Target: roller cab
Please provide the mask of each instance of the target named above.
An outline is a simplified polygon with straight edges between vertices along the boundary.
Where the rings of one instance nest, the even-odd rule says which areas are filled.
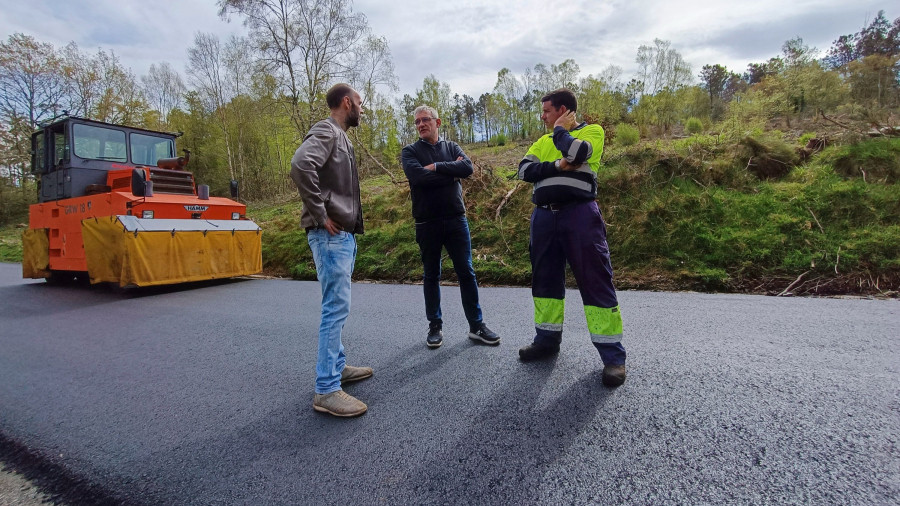
[[[196,184],[192,173],[185,169],[191,153],[175,157],[175,134],[126,127],[75,117],[67,117],[48,125],[32,135],[32,172],[40,178],[39,202],[29,208],[29,227],[23,234],[23,277],[63,281],[113,282],[125,286],[148,286],[233,277],[258,273],[261,269],[261,229],[246,217],[246,206],[230,198],[210,197],[208,186]],[[236,183],[232,182],[232,196],[236,197]]]

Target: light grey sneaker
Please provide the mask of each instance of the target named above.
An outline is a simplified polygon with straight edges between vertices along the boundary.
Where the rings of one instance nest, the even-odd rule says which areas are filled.
[[[342,384],[349,383],[366,379],[373,375],[373,369],[370,367],[358,367],[347,365],[346,364],[342,372],[341,379]]]
[[[326,413],[340,417],[354,417],[364,414],[367,410],[367,405],[354,397],[340,390],[327,394],[315,394],[313,405],[315,411]]]

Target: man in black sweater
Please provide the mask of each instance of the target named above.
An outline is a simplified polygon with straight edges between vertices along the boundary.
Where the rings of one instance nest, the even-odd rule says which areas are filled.
[[[463,308],[470,327],[468,338],[490,345],[498,345],[501,338],[484,324],[478,297],[478,288],[472,261],[471,242],[459,178],[468,178],[473,172],[472,162],[455,142],[440,139],[438,133],[441,121],[435,108],[422,105],[414,110],[415,123],[420,139],[404,148],[401,155],[403,168],[410,184],[413,216],[415,220],[416,240],[420,248],[424,273],[423,279],[426,316],[429,322],[429,329],[426,341],[430,348],[440,347],[443,341],[440,299],[441,250],[445,247],[458,277]]]

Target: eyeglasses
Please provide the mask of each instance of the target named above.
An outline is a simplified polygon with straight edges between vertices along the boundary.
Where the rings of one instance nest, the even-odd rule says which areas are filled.
[[[419,118],[415,119],[414,124],[416,125],[420,125],[421,123],[428,122],[432,121],[434,118],[428,117],[424,118]]]

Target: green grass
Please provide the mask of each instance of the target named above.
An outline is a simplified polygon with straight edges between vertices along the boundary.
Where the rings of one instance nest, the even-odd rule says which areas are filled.
[[[22,247],[21,236],[23,229],[14,225],[7,225],[0,228],[0,261],[5,262],[22,262]]]
[[[608,146],[601,169],[598,201],[608,225],[608,238],[618,287],[629,288],[779,293],[802,274],[805,281],[798,286],[799,293],[867,293],[895,295],[900,287],[900,187],[889,174],[900,153],[900,141],[879,139],[848,146],[832,146],[781,177],[762,180],[749,171],[740,140],[730,145],[712,136],[697,135],[687,140],[646,142],[626,147]],[[464,146],[476,165],[476,173],[463,183],[473,246],[473,263],[481,284],[528,286],[531,274],[528,249],[532,185],[511,178],[528,145],[520,142],[499,146]],[[408,187],[397,170],[398,185],[386,175],[365,179],[362,188],[366,233],[360,237],[354,278],[401,282],[420,281],[422,270],[414,231]],[[264,270],[270,274],[315,280],[315,268],[304,232],[299,226],[301,202],[297,195],[248,205],[248,215],[262,225]],[[0,261],[21,261],[21,228],[0,227]],[[850,159],[867,173],[848,173],[835,165],[836,161]],[[449,260],[444,259],[444,279],[456,278]]]
[[[894,185],[841,177],[823,156],[793,170],[785,178],[761,180],[746,170],[746,161],[735,155],[742,148],[724,145],[711,136],[697,136],[690,139],[609,149],[605,156],[598,201],[608,223],[608,237],[619,287],[709,290],[713,291],[753,291],[754,286],[783,283],[760,291],[780,290],[799,275],[828,281],[831,292],[860,291],[859,278],[886,279],[879,283],[879,291],[895,290],[900,271],[900,190]],[[531,278],[528,248],[531,185],[509,179],[526,147],[518,146],[478,146],[468,150],[479,169],[464,185],[473,246],[473,261],[481,283],[527,286]],[[406,282],[420,280],[422,271],[412,223],[408,188],[383,178],[366,180],[363,189],[367,233],[360,237],[355,277],[359,278]],[[266,267],[302,279],[315,279],[315,271],[302,230],[298,232],[299,198],[290,202],[252,210],[252,216],[263,223]],[[445,279],[454,280],[451,262],[444,260]],[[518,187],[497,213],[503,199],[518,183]]]

